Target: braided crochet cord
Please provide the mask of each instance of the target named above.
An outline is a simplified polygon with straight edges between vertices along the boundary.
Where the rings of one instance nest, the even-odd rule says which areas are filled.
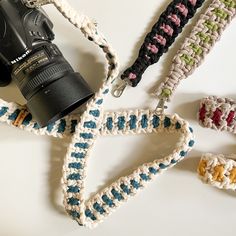
[[[182,31],[184,27],[188,22],[195,14],[198,8],[202,6],[204,0],[173,0],[167,7],[165,11],[161,15],[157,23],[153,27],[150,33],[148,33],[145,39],[143,44],[140,49],[138,57],[135,61],[132,66],[125,70],[121,76],[121,79],[128,80],[133,87],[137,86],[141,79],[143,74],[148,67],[153,64],[157,63],[162,55],[167,52],[169,48],[174,42],[177,37]]]
[[[201,126],[219,131],[228,131],[234,134],[236,133],[236,119],[235,121],[236,113],[236,103],[232,99],[226,98],[221,98],[214,96],[210,96],[201,100],[200,106],[198,114],[198,119]],[[198,170],[199,177],[201,178],[204,183],[207,183],[218,188],[236,190],[236,155],[225,156],[222,154],[204,154],[201,159]]]

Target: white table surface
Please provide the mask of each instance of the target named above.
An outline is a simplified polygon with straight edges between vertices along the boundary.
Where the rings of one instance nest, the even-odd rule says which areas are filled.
[[[133,235],[192,236],[207,235],[211,236],[235,235],[236,201],[236,193],[217,189],[203,184],[197,177],[196,170],[201,154],[205,152],[228,153],[236,153],[235,136],[228,133],[221,133],[202,128],[197,124],[196,115],[200,99],[207,95],[216,95],[230,97],[236,100],[235,55],[236,30],[235,21],[228,28],[203,65],[189,78],[181,83],[168,110],[170,114],[176,112],[190,122],[195,130],[196,140],[196,145],[186,160],[159,177],[137,196],[119,209],[94,230],[82,228],[64,214],[61,202],[62,197],[60,183],[63,159],[69,140],[59,140],[48,137],[39,137],[1,124],[0,139],[1,160],[0,169],[0,236],[76,236]],[[99,24],[99,28],[116,50],[120,59],[121,69],[125,69],[136,56],[139,48],[145,35],[157,19],[160,13],[167,6],[167,0],[152,0],[146,1],[138,0],[102,0],[96,1],[85,0],[75,1],[69,1],[77,9],[96,19]],[[157,135],[148,136],[118,137],[103,137],[98,140],[91,156],[88,176],[87,187],[88,194],[94,192],[141,163],[163,155],[170,152],[175,139],[169,136],[161,137]],[[73,66],[75,70],[79,70],[94,90],[98,89],[104,76],[105,70],[105,61],[99,49],[82,37],[81,33],[63,19],[51,5],[45,8],[55,25],[56,43]],[[190,27],[188,27],[172,49],[162,58],[158,64],[149,68],[145,74],[143,80],[136,89],[128,89],[120,99],[110,97],[106,104],[107,109],[136,108],[154,108],[156,103],[149,93],[163,78],[167,74],[172,58]],[[21,95],[13,84],[7,88],[0,88],[0,97],[9,101],[23,102]]]

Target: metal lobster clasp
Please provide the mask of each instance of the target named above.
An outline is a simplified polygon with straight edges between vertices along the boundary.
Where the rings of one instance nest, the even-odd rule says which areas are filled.
[[[115,85],[114,86],[111,93],[112,93],[113,96],[117,98],[121,97],[121,96],[126,88],[129,84],[127,80],[121,80]]]
[[[166,104],[165,106],[166,100],[165,98],[161,98],[158,103],[157,108],[156,106],[155,113],[158,115],[163,115],[164,114],[164,110],[168,108],[167,107]]]

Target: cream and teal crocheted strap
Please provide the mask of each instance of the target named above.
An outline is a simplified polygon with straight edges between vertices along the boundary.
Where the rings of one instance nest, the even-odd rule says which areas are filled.
[[[53,3],[62,14],[72,23],[81,30],[88,39],[98,45],[103,49],[109,64],[108,76],[103,85],[91,100],[87,104],[86,111],[81,115],[79,119],[70,116],[55,123],[43,129],[39,129],[36,122],[33,121],[31,116],[24,107],[21,107],[16,104],[9,104],[1,101],[0,110],[0,120],[9,124],[17,126],[20,128],[40,134],[45,134],[60,137],[72,134],[72,140],[68,148],[63,167],[63,177],[62,181],[64,196],[64,203],[67,213],[80,224],[91,227],[101,221],[123,202],[140,190],[143,185],[147,183],[160,173],[168,169],[183,159],[194,144],[192,131],[187,122],[183,120],[176,115],[172,116],[157,116],[154,112],[138,110],[119,113],[105,113],[103,110],[104,101],[110,92],[112,80],[118,75],[118,64],[116,56],[112,49],[105,39],[96,29],[94,24],[90,24],[84,23],[88,20],[85,16],[84,22],[81,22],[81,16],[70,7],[65,0],[36,1],[33,7],[48,3]],[[153,162],[142,165],[129,175],[118,180],[104,190],[88,200],[84,200],[84,195],[86,166],[89,156],[97,137],[104,134],[119,134],[148,133],[151,132],[176,132],[181,133],[181,141],[172,154],[160,160],[154,160]]]
[[[160,129],[156,129],[162,125],[169,129],[170,133],[172,131],[180,130],[183,124],[176,120],[175,124],[171,123],[170,116],[165,116],[161,117],[155,114],[155,111],[145,110],[138,110],[123,111],[115,112],[104,112],[100,130],[99,131],[99,135],[127,135],[149,133],[157,132]],[[21,106],[14,103],[8,103],[0,99],[0,122],[34,133],[38,135],[48,135],[60,138],[70,136],[74,133],[77,125],[80,121],[80,117],[77,115],[71,115],[51,124],[44,128],[40,128],[36,121],[33,119],[31,114],[27,112],[26,108]],[[21,117],[21,114],[25,114],[22,119],[19,125],[16,125],[16,122],[19,117]],[[89,133],[85,133],[81,135],[88,139],[93,136]],[[91,113],[95,115],[95,116],[99,114],[98,111],[92,110]]]
[[[221,154],[212,154],[208,153],[203,155],[199,164],[198,168],[198,172],[199,176],[203,182],[209,184],[213,186],[221,189],[225,189],[236,190],[236,155],[234,154],[226,156],[225,156]]]
[[[64,204],[69,215],[71,215],[79,224],[91,227],[95,226],[99,222],[103,220],[107,216],[115,209],[132,196],[134,196],[144,186],[159,174],[173,166],[186,156],[194,144],[192,130],[187,122],[183,120],[176,115],[172,116],[158,117],[159,122],[156,128],[156,132],[177,132],[181,134],[181,140],[179,144],[169,156],[159,160],[157,159],[152,162],[139,166],[136,170],[129,175],[121,178],[88,200],[84,200],[84,190],[85,174],[87,171],[86,166],[91,148],[91,146],[94,142],[95,136],[93,136],[98,134],[92,130],[97,130],[96,126],[89,124],[85,122],[75,137],[74,137],[65,161],[64,170],[63,186],[64,192]],[[131,129],[127,125],[126,130]]]
[[[205,12],[201,15],[199,20],[192,30],[190,36],[186,38],[180,49],[177,54],[174,58],[172,62],[172,66],[169,74],[165,80],[161,85],[159,91],[159,96],[169,99],[175,90],[181,80],[186,78],[193,73],[195,69],[199,66],[213,47],[215,43],[219,40],[223,32],[226,27],[232,20],[236,14],[236,0],[213,0],[212,2]]]

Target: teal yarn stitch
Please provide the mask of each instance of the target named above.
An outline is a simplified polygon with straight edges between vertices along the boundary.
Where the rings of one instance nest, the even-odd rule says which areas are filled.
[[[87,121],[89,122],[84,122],[84,127],[87,128],[95,129],[97,127],[96,123],[92,121]]]
[[[87,143],[77,143],[73,146],[78,147],[84,149],[88,149],[89,148],[89,144]]]
[[[105,212],[104,208],[101,206],[96,202],[93,204],[93,207],[95,210],[101,214],[104,214]]]
[[[77,162],[72,162],[74,163],[69,163],[68,167],[70,168],[77,169],[82,169],[82,164]]]
[[[22,124],[26,126],[30,124],[30,122],[32,119],[32,115],[30,114],[28,114],[23,121]]]
[[[153,117],[152,124],[154,128],[158,128],[160,123],[160,118],[158,116],[154,115]]]
[[[152,167],[149,167],[149,172],[153,174],[157,174],[158,172],[158,170]]]
[[[78,206],[80,203],[81,202],[77,199],[73,197],[69,198],[67,202],[69,202],[67,203],[73,206]]]
[[[109,89],[107,89],[102,93],[104,94],[108,94],[109,93]]]
[[[93,137],[94,137],[92,133],[80,133],[80,137],[84,138],[85,139],[93,139]]]
[[[1,107],[0,112],[0,117],[5,115],[7,113],[8,109],[8,107]]]
[[[85,211],[85,216],[88,217],[94,221],[97,219],[92,213],[91,210],[87,209]]]
[[[110,207],[113,207],[114,206],[114,202],[106,195],[103,195],[102,198],[103,202]]]
[[[165,169],[169,167],[169,165],[166,165],[162,163],[159,164],[160,169]]]
[[[96,101],[97,106],[98,105],[101,105],[103,103],[103,99],[100,99]]]
[[[151,178],[147,175],[143,173],[140,174],[141,179],[145,181],[149,181],[150,179]]]
[[[66,123],[65,119],[61,119],[60,122],[58,129],[58,133],[63,133],[64,132],[66,127]]]
[[[172,159],[171,162],[171,164],[176,164],[178,161],[174,159]]]
[[[181,129],[181,125],[178,121],[175,126],[176,129]]]
[[[123,184],[121,184],[120,187],[128,196],[131,192],[131,191],[128,187],[127,185]]]
[[[86,156],[85,155],[84,153],[80,153],[72,152],[71,155],[71,157],[82,159]]]
[[[123,200],[124,199],[122,195],[117,191],[113,188],[111,191],[112,194],[115,198],[116,199],[119,201]]]
[[[119,117],[118,118],[118,128],[119,130],[123,130],[125,126],[126,120],[125,122],[125,117],[123,116]]]
[[[68,175],[67,179],[70,180],[80,180],[81,179],[81,175],[77,173],[73,173],[73,174]]]
[[[106,126],[108,130],[112,130],[113,128],[113,119],[110,117],[107,119]]]
[[[190,140],[189,145],[191,147],[193,147],[195,143],[194,140]]]
[[[52,131],[55,125],[55,123],[52,123],[47,126],[47,131],[50,132]]]
[[[142,128],[147,128],[148,126],[148,120],[147,115],[142,115],[141,124]]]
[[[89,114],[95,117],[99,117],[100,116],[100,112],[97,108],[97,110],[91,110],[90,109]]]
[[[77,211],[73,210],[69,211],[68,210],[68,214],[72,216],[73,219],[79,218],[80,216],[80,215]]]
[[[180,153],[180,157],[181,156],[183,157],[187,155],[187,152],[183,151],[181,151]]]
[[[71,133],[74,133],[77,125],[78,123],[78,121],[76,120],[72,120],[71,123]]]
[[[164,127],[167,128],[171,126],[171,121],[169,117],[165,117],[164,122]]]
[[[33,128],[37,130],[41,128],[40,127],[38,123],[34,123]]]
[[[69,193],[79,193],[80,192],[80,188],[77,186],[68,186],[67,191]]]
[[[132,179],[130,182],[132,186],[136,189],[140,188],[141,186],[136,180]]]
[[[135,115],[131,115],[130,117],[129,126],[131,130],[136,128],[137,127],[136,122],[137,124],[137,117]]]
[[[8,116],[8,119],[13,121],[16,120],[16,119],[18,116],[20,112],[20,109],[16,109],[12,114]]]

